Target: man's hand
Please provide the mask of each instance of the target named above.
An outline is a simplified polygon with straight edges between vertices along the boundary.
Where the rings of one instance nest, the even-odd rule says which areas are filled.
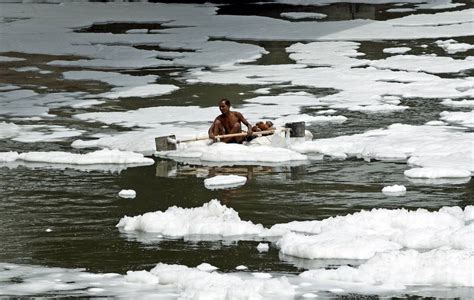
[[[248,127],[247,125],[248,129],[247,132],[247,136],[251,136],[252,134],[253,133],[251,124],[250,123]]]

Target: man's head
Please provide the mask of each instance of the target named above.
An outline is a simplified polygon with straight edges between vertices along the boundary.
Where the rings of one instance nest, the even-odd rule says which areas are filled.
[[[221,112],[222,113],[224,114],[230,111],[230,108],[231,104],[229,100],[225,99],[221,99],[218,103],[219,108]]]

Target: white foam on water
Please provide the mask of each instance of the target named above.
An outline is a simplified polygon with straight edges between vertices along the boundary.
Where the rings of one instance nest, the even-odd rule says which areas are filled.
[[[352,111],[356,111],[368,113],[387,113],[394,112],[403,111],[409,108],[408,106],[401,106],[390,104],[378,104],[374,105],[355,105],[348,108],[348,110]]]
[[[412,285],[424,286],[424,293],[433,289],[435,294],[443,290],[450,291],[447,287],[473,287],[472,269],[474,244],[474,206],[467,206],[464,210],[459,207],[443,207],[438,211],[394,209],[376,209],[315,221],[292,222],[273,226],[269,231],[279,232],[285,235],[276,243],[282,252],[293,248],[294,254],[325,253],[338,257],[364,257],[368,260],[357,267],[342,266],[337,269],[319,269],[306,271],[299,276],[259,272],[249,273],[234,272],[230,274],[218,273],[209,263],[204,263],[195,268],[179,265],[159,264],[150,271],[128,271],[126,275],[110,273],[102,274],[87,273],[79,269],[67,269],[7,264],[0,264],[0,276],[6,280],[10,278],[22,278],[21,282],[0,286],[0,295],[33,295],[53,293],[57,295],[65,294],[102,296],[137,297],[166,295],[176,297],[227,297],[231,299],[242,297],[293,297],[316,291],[371,293],[397,292],[410,293]],[[242,221],[234,211],[219,204],[215,200],[198,208],[182,209],[173,206],[160,216],[170,222],[164,226],[174,232],[190,220],[195,220],[185,228],[197,227],[204,230],[186,231],[204,239],[210,233],[208,228],[226,228],[220,232],[221,236],[233,233],[245,223],[247,227],[253,229],[247,232],[251,235],[269,236],[263,226]],[[146,228],[146,223],[156,223],[160,219],[149,213],[139,221],[142,230]]]
[[[63,126],[55,125],[18,125],[14,123],[0,122],[0,139],[10,139],[14,141],[22,142],[26,143],[45,142],[51,142],[62,141],[72,137],[76,137],[81,135],[85,132],[81,130],[71,129]]]
[[[15,155],[16,152],[2,152],[4,160],[11,162],[17,160],[26,163],[41,163],[46,165],[50,164],[67,165],[91,165],[92,168],[96,167],[100,169],[102,165],[115,164],[128,165],[147,165],[154,164],[154,160],[143,156],[142,154],[131,152],[116,150],[104,149],[82,154],[59,151],[41,152],[26,152]]]
[[[150,107],[122,112],[96,112],[74,115],[74,118],[85,121],[96,121],[104,123],[108,125],[117,125],[125,127],[133,127],[138,126],[144,128],[150,128],[159,127],[164,124],[168,123],[193,122],[205,122],[209,128],[209,122],[217,116],[218,109],[215,107],[201,108],[197,106],[161,106],[159,107]]]
[[[216,7],[209,5],[205,6],[191,5],[184,6],[155,3],[135,3],[133,13],[126,5],[111,3],[105,6],[94,3],[66,3],[59,5],[46,7],[36,4],[26,6],[2,3],[2,13],[17,20],[4,27],[2,33],[1,52],[16,52],[75,55],[89,58],[72,61],[56,61],[49,64],[71,65],[87,67],[115,68],[132,68],[183,65],[226,65],[246,61],[253,61],[265,53],[264,49],[258,46],[228,41],[211,41],[208,37],[220,37],[235,40],[308,40],[356,40],[438,38],[469,35],[471,18],[469,9],[458,11],[405,17],[388,21],[354,20],[338,22],[320,22],[315,30],[314,22],[291,22],[270,18],[254,16],[228,16],[216,14]],[[166,22],[170,27],[154,34],[135,34],[81,33],[73,32],[71,28],[79,28],[88,26],[94,23],[110,23],[119,18],[122,22],[144,23],[153,22]],[[173,49],[182,48],[195,50],[195,52],[184,52],[172,60],[162,60],[155,58],[160,51],[136,49],[130,46],[137,44],[159,44],[163,47]],[[412,30],[412,25],[423,30]],[[62,15],[61,20],[52,16]],[[47,34],[51,32],[55,32],[54,37]],[[18,39],[20,33],[24,38]]]
[[[2,163],[8,162],[12,162],[16,161],[19,157],[19,153],[14,151],[10,151],[8,152],[0,152],[0,162],[4,162]]]
[[[327,15],[322,13],[318,13],[298,12],[284,12],[286,13],[281,13],[280,16],[290,19],[296,19],[294,20],[303,19],[323,19],[327,17]]]
[[[471,178],[471,171],[465,169],[443,168],[431,168],[427,167],[425,168],[414,168],[404,171],[404,175],[411,178],[427,178],[431,179],[436,178]]]
[[[373,209],[369,211],[364,210],[350,215],[333,217],[319,221],[306,221],[277,224],[268,229],[259,224],[241,220],[236,211],[221,204],[215,199],[200,207],[192,208],[181,208],[174,206],[163,212],[159,211],[133,217],[123,217],[116,226],[123,232],[151,232],[173,237],[193,236],[195,240],[205,240],[212,236],[224,238],[259,240],[271,237],[278,238],[276,245],[282,254],[308,259],[325,258],[352,259],[369,259],[377,253],[393,251],[401,249],[434,249],[442,247],[449,247],[460,250],[472,250],[474,246],[472,232],[474,228],[469,220],[473,218],[472,207],[468,206],[463,210],[458,207],[444,207],[437,211],[431,212],[421,208],[411,212],[405,209]]]
[[[294,222],[275,225],[269,230],[281,233],[287,232],[277,243],[281,253],[297,257],[314,259],[320,258],[368,259],[379,253],[396,251],[402,249],[436,249],[442,247],[450,247],[454,249],[473,251],[473,239],[471,235],[474,226],[465,220],[465,216],[469,215],[469,209],[462,210],[458,207],[444,207],[438,211],[430,212],[424,209],[419,209],[415,211],[409,211],[405,209],[388,210],[384,209],[373,209],[369,211],[363,211],[349,215],[325,219],[321,221]]]
[[[150,297],[168,299],[171,298],[216,299],[226,298],[231,299],[259,299],[277,296],[289,299],[293,298],[296,292],[288,278],[298,281],[298,278],[290,275],[277,278],[258,278],[237,272],[230,274],[219,273],[209,270],[202,270],[181,265],[170,265],[159,263],[152,270],[127,271],[126,275],[114,273],[90,273],[80,269],[74,269],[52,268],[37,266],[20,265],[1,263],[0,277],[7,279],[22,278],[21,283],[0,286],[0,295],[18,296],[33,295],[48,295],[57,296],[66,295],[100,297],[146,298]]]
[[[288,278],[284,276],[277,278],[273,278],[269,273],[263,273],[268,276],[257,277],[257,276],[250,277],[240,273],[224,274],[202,271],[184,266],[178,265],[173,265],[159,264],[149,272],[157,276],[162,284],[170,284],[180,287],[182,296],[186,295],[187,298],[218,299],[228,298],[229,299],[259,299],[275,297],[290,298],[294,297],[296,292],[294,287],[290,283]]]
[[[386,12],[393,13],[401,13],[414,12],[417,10],[413,8],[390,8],[392,9],[387,9]]]
[[[209,272],[217,270],[218,268],[210,264],[206,263],[201,263],[203,264],[198,265],[196,268],[201,271],[204,271]]]
[[[368,0],[354,0],[350,3],[373,4],[392,4],[396,5],[398,4],[403,5],[409,3],[416,4],[416,7],[420,9],[443,9],[455,7],[465,4],[459,3],[454,3],[450,0],[433,0],[428,3],[424,3],[419,0]],[[298,5],[325,6],[330,4],[344,2],[339,0],[273,0],[272,2],[288,4],[289,5]],[[423,4],[417,4],[421,2]]]
[[[451,123],[467,127],[472,128],[474,127],[474,110],[470,111],[472,112],[449,112],[445,111],[440,113],[440,119],[449,123]]]
[[[382,189],[382,193],[383,193],[387,195],[397,195],[395,196],[404,195],[406,192],[406,187],[402,185],[394,185],[390,186],[386,186]]]
[[[349,283],[365,286],[373,286],[388,285],[397,286],[402,290],[414,285],[425,286],[434,285],[453,286],[474,287],[474,278],[472,275],[472,267],[474,264],[474,254],[472,250],[460,250],[445,248],[424,252],[420,252],[415,250],[397,251],[393,251],[388,253],[380,253],[370,259],[358,267],[343,266],[336,269],[319,269],[304,272],[299,276],[307,280],[332,281],[339,282],[341,285]]]
[[[460,43],[453,39],[450,39],[446,40],[439,40],[435,42],[438,46],[444,49],[447,53],[451,54],[459,52],[464,52],[474,48],[474,45],[465,43]]]
[[[19,89],[0,93],[0,108],[2,114],[14,117],[44,117],[51,118],[56,116],[49,113],[51,109],[63,107],[69,107],[79,102],[77,101],[83,101],[83,97],[87,96],[87,94],[83,92],[65,92],[53,93],[39,94],[31,90]]]
[[[233,188],[238,187],[243,185],[247,182],[247,178],[243,176],[233,175],[218,175],[213,177],[204,180],[204,186],[208,189],[222,189]]]
[[[474,100],[460,100],[444,99],[441,103],[441,104],[452,107],[467,107],[474,108]]]
[[[7,56],[0,56],[0,63],[5,62],[11,62],[22,61],[26,60],[24,58],[20,58]]]
[[[4,84],[0,83],[0,91],[9,91],[19,89],[21,88],[15,85],[8,84]]]
[[[140,97],[140,98],[156,96],[168,94],[174,91],[179,89],[176,85],[160,84],[147,84],[149,85],[131,87],[117,88],[112,89],[112,91],[100,95],[98,96],[104,97],[110,99],[115,99],[129,97]]]
[[[117,194],[122,198],[128,198],[132,199],[136,197],[136,191],[129,189],[123,189]]]
[[[255,60],[266,52],[263,48],[235,42],[209,41],[209,36],[221,38],[307,41],[339,39],[352,41],[456,37],[470,34],[472,27],[472,10],[412,16],[386,21],[359,20],[339,22],[303,22],[295,22],[252,16],[224,16],[216,14],[216,6],[187,6],[137,3],[133,11],[125,4],[98,5],[86,3],[60,5],[28,5],[2,4],[1,14],[17,20],[2,28],[1,52],[11,52],[83,55],[86,59],[55,64],[112,68],[133,68],[171,65],[220,66],[214,70],[189,72],[189,82],[204,82],[266,84],[291,82],[292,84],[341,90],[333,95],[311,99],[311,104],[339,108],[367,107],[376,111],[385,103],[385,94],[400,98],[467,98],[472,96],[472,79],[448,79],[411,70],[403,72],[370,68],[349,68],[368,64],[357,51],[358,43],[322,43],[295,47],[291,50],[299,65],[267,66],[231,66],[238,62]],[[382,276],[395,273],[392,278],[406,278],[403,284],[420,284],[471,286],[464,280],[472,271],[461,269],[449,279],[438,273],[461,263],[465,266],[472,266],[473,227],[467,221],[474,219],[474,209],[470,205],[463,210],[459,208],[444,208],[438,211],[377,210],[320,221],[296,222],[276,226],[270,230],[274,236],[283,236],[279,243],[283,252],[288,251],[283,240],[298,241],[299,248],[289,249],[296,255],[333,255],[337,257],[379,257],[381,250],[388,256],[380,260],[389,270],[373,267],[384,274],[372,276],[368,267],[351,278],[359,278],[373,284],[373,290],[405,288]],[[46,292],[71,291],[97,296],[106,295],[130,298],[148,295],[156,296],[156,285],[164,281],[162,288],[176,297],[208,298],[215,295],[232,298],[259,297],[294,291],[294,287],[282,279],[278,281],[260,280],[273,275],[264,273],[240,284],[243,279],[224,274],[201,272],[197,269],[180,266],[159,265],[153,272],[129,273],[125,279],[117,274],[68,273],[62,269],[46,270],[40,267],[21,271],[22,267],[15,268],[27,281],[0,287],[0,294],[13,295],[41,294]],[[410,165],[461,166],[472,172],[472,134],[449,126],[425,126],[393,125],[386,130],[375,130],[359,135],[302,143],[301,152],[319,151],[328,155],[372,159],[409,159]],[[115,144],[126,149],[133,143],[128,137],[169,131],[186,135],[198,128],[204,132],[217,112],[216,108],[203,117],[198,116],[199,125],[174,125],[182,120],[178,108],[107,115],[83,115],[85,121],[98,121],[130,127],[138,125],[147,128],[142,132],[100,137],[96,142],[77,141],[78,146]],[[205,228],[230,223],[238,225],[223,228],[217,235],[247,234],[262,237],[271,235],[263,226],[243,221],[230,209],[214,204],[208,210],[171,208],[162,214],[170,223],[163,222],[172,229],[186,227],[180,234],[213,235]],[[83,94],[51,94],[44,96],[28,90],[19,90],[0,94],[0,109],[2,113],[17,116],[49,116],[49,108],[76,105]],[[189,151],[176,154],[205,160],[217,153],[216,162],[227,161],[226,153],[231,149],[231,161],[240,156],[279,156],[278,161],[305,161],[307,156],[288,150],[238,148],[242,145],[210,146],[202,144],[186,147]],[[127,22],[163,22],[182,27],[165,29],[166,34],[126,34],[122,35],[73,33],[71,28],[85,27],[93,23],[106,23],[118,19]],[[52,164],[67,161],[101,163],[100,160],[62,153],[54,160],[52,152],[28,155],[9,152],[0,154],[0,159],[18,161],[20,156]],[[158,52],[134,49],[130,45],[151,43],[170,48],[183,48],[197,50],[172,57],[172,61],[156,59]],[[277,106],[270,116],[259,113],[250,116],[278,119],[298,114],[303,103],[285,106],[293,111],[284,113]],[[141,223],[131,230],[155,229],[162,220],[151,213],[130,223]],[[331,56],[325,67],[310,57],[321,48],[332,47],[337,55]],[[470,127],[470,114],[444,113],[447,122]],[[430,58],[444,69],[455,71],[463,68],[458,65],[451,67],[452,61]],[[269,104],[248,102],[243,112],[258,110]],[[314,239],[322,241],[321,247],[329,236],[334,239],[327,243],[327,247],[312,249]],[[351,291],[351,285],[341,283],[342,288],[330,287],[333,292]],[[459,5],[446,2],[427,3],[432,8]],[[135,146],[146,150],[154,149],[152,138],[146,144]],[[355,272],[348,269],[340,282],[352,282],[346,278]],[[19,132],[9,125],[4,137]],[[437,249],[425,252],[412,250],[398,251],[399,247],[411,249]],[[72,75],[100,79],[103,74]],[[102,79],[122,87],[121,79]],[[400,269],[383,261],[402,261]],[[150,91],[135,91],[132,96],[147,96]],[[161,112],[160,122],[152,112]],[[357,244],[361,236],[367,239],[365,243]],[[215,154],[202,155],[211,148]],[[193,115],[207,111],[194,109]],[[188,228],[203,225],[194,232]],[[8,276],[17,271],[9,267]],[[102,287],[91,284],[100,280]],[[167,117],[173,110],[177,115]],[[132,86],[145,86],[146,82]]]
[[[305,122],[308,125],[319,123],[332,123],[341,124],[347,121],[347,117],[341,115],[337,116],[320,116],[322,115],[315,116],[311,116],[307,114],[299,114],[297,115],[290,115],[279,118],[274,120],[274,124],[279,125],[283,125],[287,123],[301,122]]]
[[[424,3],[418,4],[415,6],[419,9],[420,9],[441,10],[453,8],[466,5],[463,3],[453,3],[452,0],[434,0],[436,1],[431,1]]]
[[[262,224],[254,224],[249,221],[242,221],[236,211],[221,204],[216,200],[212,200],[200,207],[192,208],[187,209],[173,206],[162,212],[160,211],[147,213],[139,216],[132,217],[124,216],[118,223],[116,227],[125,232],[137,231],[158,233],[165,236],[178,237],[182,237],[192,235],[211,235],[225,237],[248,235],[257,235],[264,230]]]
[[[313,293],[306,293],[302,295],[302,297],[307,298],[315,298],[319,296]]]
[[[319,139],[297,144],[291,146],[292,149],[304,154],[317,153],[340,158],[355,157],[367,160],[375,159],[384,161],[408,159],[408,164],[426,167],[437,167],[454,168],[474,171],[474,164],[472,142],[474,136],[473,132],[466,132],[446,126],[418,126],[398,124],[394,124],[385,129],[371,130],[361,134],[324,139]]]
[[[383,51],[384,53],[395,54],[400,54],[405,53],[411,50],[411,48],[407,47],[392,47],[388,48],[384,48]]]
[[[450,73],[456,73],[474,68],[474,57],[468,57],[464,59],[454,59],[450,57],[443,57],[424,55],[425,56],[409,55],[399,55],[395,56],[391,56],[382,60],[371,61],[369,65],[382,69],[402,70],[418,72],[421,71],[435,74]]]
[[[312,66],[326,66],[349,67],[353,67],[366,65],[369,61],[362,59],[356,59],[360,56],[364,56],[364,54],[357,51],[360,44],[361,43],[340,41],[340,42],[331,41],[329,42],[295,43],[285,50],[289,53],[289,57],[301,64],[306,64]]]
[[[364,106],[368,109],[380,110],[380,105],[391,104],[386,102],[387,96],[395,96],[400,98],[451,98],[472,97],[472,80],[460,78],[441,78],[435,75],[412,71],[397,71],[385,69],[383,70],[371,67],[363,68],[349,68],[350,64],[359,64],[358,59],[345,57],[350,61],[341,63],[333,67],[302,68],[301,64],[269,66],[234,66],[222,68],[218,71],[191,70],[188,74],[188,82],[200,82],[222,84],[281,84],[289,82],[293,85],[298,85],[319,88],[331,88],[339,91],[332,94],[314,99],[312,105],[324,105],[334,109],[343,108],[360,107]],[[299,52],[302,56],[301,60],[312,59],[313,52]],[[327,61],[325,59],[316,61],[319,65],[321,61],[329,64],[336,59]],[[451,68],[447,65],[443,69],[444,63],[439,66],[444,70]],[[318,52],[316,47],[313,51]],[[453,70],[459,68],[455,66]]]
[[[263,252],[268,252],[269,250],[269,244],[267,243],[259,243],[257,246],[257,248],[258,252],[262,253]]]
[[[148,33],[148,29],[129,29],[131,30],[127,30],[126,33],[129,34],[137,34]]]
[[[19,68],[11,68],[17,72],[37,72],[41,70],[37,67],[23,67]]]
[[[159,77],[155,75],[139,76],[134,76],[115,72],[93,71],[67,71],[63,73],[63,78],[67,80],[92,80],[99,81],[115,86],[143,86],[155,82]]]

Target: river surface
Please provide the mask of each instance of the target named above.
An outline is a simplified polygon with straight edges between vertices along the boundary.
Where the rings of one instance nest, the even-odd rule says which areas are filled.
[[[0,167],[0,261],[17,264],[26,264],[70,268],[84,268],[91,272],[111,272],[124,273],[129,270],[151,269],[158,262],[194,266],[206,261],[224,272],[230,272],[238,265],[245,265],[252,271],[277,272],[297,274],[306,269],[304,260],[284,257],[273,247],[268,253],[262,254],[255,249],[259,241],[195,241],[191,239],[162,239],[150,234],[121,233],[115,226],[124,215],[133,216],[155,211],[163,211],[172,206],[196,207],[215,199],[236,210],[241,218],[266,226],[293,221],[318,220],[375,208],[397,208],[437,210],[444,206],[462,206],[473,205],[474,181],[458,184],[433,184],[410,181],[402,174],[407,168],[406,161],[394,162],[366,161],[359,159],[336,160],[330,159],[315,160],[303,165],[258,166],[254,165],[234,166],[200,166],[164,160],[155,157],[155,165],[128,168],[120,172],[84,171],[63,167],[59,168],[25,165]],[[59,125],[86,131],[91,134],[122,132],[121,128],[113,126],[103,129],[99,123],[82,122],[71,117],[75,114],[93,111],[121,111],[161,105],[197,105],[211,108],[221,96],[231,98],[236,109],[258,86],[245,85],[187,84],[178,76],[187,70],[183,67],[170,67],[123,71],[135,75],[160,75],[160,83],[169,83],[179,86],[180,90],[172,94],[144,99],[127,99],[112,101],[87,109],[64,107],[50,109],[58,117],[40,123]],[[307,128],[317,139],[360,133],[398,123],[418,125],[437,118],[440,112],[448,109],[437,102],[421,99],[411,99],[401,104],[411,107],[407,111],[368,117],[363,113],[340,110],[349,120],[342,124],[314,124]],[[67,71],[67,67],[41,66],[53,72],[40,78],[28,72],[15,72],[11,69],[35,65],[53,59],[45,55],[15,53],[15,57],[25,57],[26,61],[3,63],[0,82],[5,84],[47,86],[37,90],[40,94],[60,91],[97,93],[109,90],[105,84],[96,82],[70,82],[58,80],[58,73]],[[58,142],[23,143],[5,139],[0,141],[1,151],[58,151],[79,152],[70,146],[75,137]],[[233,174],[245,176],[249,179],[244,186],[229,190],[209,190],[204,187],[203,178],[221,174]],[[292,62],[284,50],[291,42],[267,42],[247,41],[264,47],[269,53],[259,60],[257,64],[279,64]],[[360,50],[373,60],[381,58],[379,48],[397,44],[415,48],[424,41],[422,40],[362,42]],[[270,91],[275,95],[283,91],[305,90],[317,95],[330,95],[334,90],[289,86]],[[396,184],[406,185],[407,192],[403,197],[391,197],[381,193],[382,187]],[[252,5],[233,5],[220,13],[251,14]],[[288,8],[284,5],[275,5],[272,11],[257,10],[254,14],[271,16]],[[123,189],[134,189],[138,195],[134,200],[120,198],[117,193]],[[17,124],[28,125],[39,123],[35,121],[21,120]],[[378,12],[381,6],[363,5]],[[463,57],[474,54],[471,50],[456,56]],[[473,36],[458,40],[474,43]],[[376,13],[374,18],[388,18]],[[312,113],[311,108],[306,108],[304,113]],[[0,120],[9,121],[10,117],[4,116]],[[329,15],[331,5],[324,8]],[[427,48],[427,52],[438,50]]]

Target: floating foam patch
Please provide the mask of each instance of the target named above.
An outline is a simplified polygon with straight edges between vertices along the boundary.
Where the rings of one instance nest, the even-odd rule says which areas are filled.
[[[348,157],[356,157],[368,160],[374,159],[381,160],[405,160],[410,158],[407,163],[427,167],[439,167],[467,169],[474,172],[474,162],[472,158],[472,140],[474,136],[473,132],[465,132],[461,130],[453,130],[448,126],[418,126],[398,124],[394,124],[385,129],[371,130],[361,134],[324,139],[318,139],[290,146],[293,150],[306,154],[314,152],[336,157],[341,157],[341,153]],[[463,120],[468,116],[463,115]]]
[[[131,190],[127,190],[123,189],[125,190],[121,190],[118,195],[122,198],[128,198],[132,199],[136,197],[136,191],[129,189]]]
[[[451,54],[459,52],[464,52],[474,48],[474,45],[465,43],[460,43],[455,40],[451,39],[447,39],[449,40],[440,40],[435,42],[438,46],[444,49],[447,53]]]
[[[208,189],[220,189],[235,188],[241,186],[245,184],[247,180],[247,178],[243,176],[233,175],[218,175],[204,180],[204,186]]]
[[[104,97],[110,99],[114,99],[130,97],[138,97],[142,98],[145,97],[149,97],[163,95],[171,93],[179,88],[175,85],[155,84],[150,84],[143,86],[139,86],[120,88],[115,88],[110,92],[105,93],[98,96]]]
[[[303,19],[323,19],[327,17],[327,15],[326,14],[318,13],[314,13],[296,12],[288,12],[284,13],[281,13],[280,16],[290,19],[296,19],[294,20]]]
[[[369,286],[385,285],[401,289],[405,289],[412,285],[424,286],[437,285],[451,286],[474,287],[474,278],[472,275],[472,266],[474,263],[474,256],[472,251],[448,249],[437,249],[425,252],[413,250],[401,251],[394,251],[387,253],[380,253],[358,267],[343,266],[336,269],[322,269],[306,271],[299,275],[303,278],[325,282],[336,281],[342,285],[346,283]]]
[[[259,224],[241,220],[236,211],[221,204],[215,199],[200,207],[192,208],[181,208],[174,206],[163,212],[159,211],[145,214],[140,216],[122,218],[117,225],[120,230],[126,232],[147,232],[161,234],[165,236],[178,237],[192,236],[196,240],[205,240],[212,236],[227,238],[255,240],[263,240],[270,237],[277,239],[277,246],[282,254],[307,259],[333,258],[344,259],[368,259],[381,252],[397,251],[401,249],[423,249],[427,250],[448,247],[461,250],[472,250],[474,246],[471,233],[474,228],[470,222],[473,215],[471,206],[467,206],[464,210],[459,207],[444,207],[437,211],[431,212],[421,208],[411,212],[405,209],[374,209],[343,216],[339,216],[317,221],[306,221],[277,224],[268,229]]]
[[[7,161],[13,161],[13,159],[25,162],[30,162],[50,164],[73,165],[89,165],[112,164],[120,164],[147,165],[154,164],[154,160],[150,158],[145,157],[141,154],[137,153],[124,151],[103,149],[83,154],[72,153],[59,151],[43,152],[29,152],[21,153],[16,155],[15,152],[3,152],[1,156]]]
[[[384,48],[383,51],[384,53],[395,54],[400,54],[405,53],[411,50],[411,48],[407,47],[393,47],[389,48]]]
[[[467,178],[471,177],[471,171],[464,169],[440,168],[412,168],[412,169],[404,171],[404,175],[408,177],[415,178]]]
[[[391,186],[387,186],[382,189],[382,193],[389,195],[397,195],[395,196],[404,195],[406,192],[406,187],[402,185],[393,185]]]
[[[164,211],[153,212],[138,216],[132,217],[124,216],[118,223],[116,227],[126,232],[135,231],[159,233],[165,236],[178,237],[182,237],[192,235],[209,235],[225,237],[248,235],[257,235],[264,230],[262,224],[254,224],[249,221],[242,221],[236,211],[221,204],[216,200],[212,200],[200,207],[186,209],[173,206]]]
[[[471,128],[474,127],[474,110],[470,111],[472,112],[449,112],[445,111],[440,113],[441,119],[442,120],[451,123]]]

